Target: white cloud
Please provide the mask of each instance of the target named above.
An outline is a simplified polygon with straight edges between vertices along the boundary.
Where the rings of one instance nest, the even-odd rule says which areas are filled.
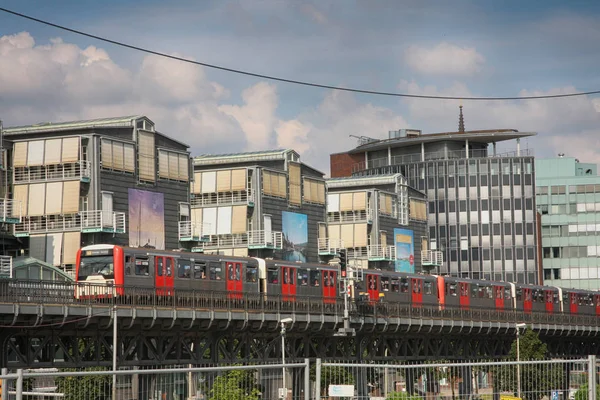
[[[442,42],[431,48],[427,48],[419,46],[411,46],[404,52],[404,61],[413,70],[423,74],[467,76],[472,75],[481,71],[485,62],[484,56],[477,52],[475,48],[466,47],[462,47],[446,42]]]
[[[522,148],[529,144],[537,157],[553,156],[560,152],[577,157],[583,162],[600,162],[600,146],[597,138],[600,137],[600,115],[597,111],[598,101],[585,96],[553,99],[510,101],[462,101],[466,130],[512,128],[521,131],[530,131],[539,133],[536,137],[527,140],[521,144]],[[456,130],[458,126],[458,106],[461,102],[457,100],[447,101],[432,101],[412,99],[405,101],[409,108],[410,120],[422,121],[423,126],[416,128],[422,128],[427,132]],[[474,96],[465,85],[457,83],[442,90],[431,86],[423,88],[413,82],[404,81],[400,85],[400,89],[417,94],[460,96]],[[553,95],[576,92],[576,88],[567,86],[546,91],[520,91],[519,96]],[[514,142],[510,146],[515,147]]]
[[[288,121],[279,121],[279,122],[275,129],[277,136],[277,143],[279,148],[292,148],[301,154],[307,151],[310,146],[308,139],[308,134],[311,128],[308,126],[295,119]]]

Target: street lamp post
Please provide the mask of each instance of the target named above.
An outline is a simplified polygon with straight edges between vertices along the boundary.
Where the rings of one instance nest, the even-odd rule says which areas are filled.
[[[281,340],[282,362],[283,365],[282,370],[282,383],[284,394],[283,398],[287,398],[286,374],[285,359],[285,344],[286,324],[293,322],[292,318],[285,318],[280,321],[281,327]]]
[[[521,386],[520,363],[520,329],[522,328],[526,328],[527,324],[523,323],[519,323],[515,325],[516,331],[516,343],[517,365],[517,397],[521,399]]]

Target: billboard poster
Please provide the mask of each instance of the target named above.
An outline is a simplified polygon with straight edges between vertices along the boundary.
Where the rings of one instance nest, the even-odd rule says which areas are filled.
[[[294,261],[307,262],[308,233],[307,214],[288,212],[283,211],[282,216],[283,244],[283,259],[289,261]]]
[[[412,230],[395,228],[394,232],[396,251],[395,272],[404,272],[413,273],[415,272],[414,253],[414,234]]]
[[[134,247],[143,247],[164,250],[165,246],[164,207],[164,194],[160,193],[129,188],[128,190],[129,212],[129,246]]]

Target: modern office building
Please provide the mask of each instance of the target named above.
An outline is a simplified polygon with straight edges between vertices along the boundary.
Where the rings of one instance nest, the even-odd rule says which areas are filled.
[[[156,131],[154,123],[144,115],[58,123],[44,123],[35,125],[6,128],[3,132],[6,155],[6,169],[8,173],[7,198],[11,200],[11,214],[19,220],[14,224],[13,235],[20,240],[23,251],[34,258],[68,270],[75,264],[76,251],[80,246],[98,243],[112,243],[137,247],[160,248],[178,248],[177,231],[181,212],[189,200],[189,175],[190,167],[188,146]]]
[[[573,157],[560,156],[556,158],[535,159],[536,181],[536,198],[537,208],[541,216],[541,237],[543,276],[544,284],[572,288],[592,289],[597,290],[600,285],[600,196],[600,180],[596,164],[582,163]]]
[[[428,252],[427,206],[425,194],[407,186],[406,179],[399,173],[389,175],[334,178],[327,180],[327,237],[319,236],[319,254],[335,254],[337,248],[346,248],[348,261],[358,267],[365,268],[391,270],[406,272],[423,272],[422,261],[425,261],[425,269],[431,268],[433,260]],[[427,253],[428,257],[422,257],[421,253]]]
[[[182,246],[198,252],[240,256],[270,257],[291,261],[316,262],[320,260],[318,249],[319,228],[326,222],[326,191],[323,173],[301,162],[298,153],[289,149],[245,153],[199,156],[194,158],[194,180],[191,192],[191,211],[189,221],[180,223],[179,239]]]
[[[536,134],[508,129],[502,130],[465,131],[461,108],[459,131],[429,134],[416,130],[391,131],[387,139],[379,140],[362,136],[357,147],[344,153],[332,154],[330,158],[332,177],[355,176],[371,176],[399,173],[406,177],[409,186],[426,193],[428,204],[428,224],[431,249],[443,251],[444,259],[443,266],[436,272],[477,279],[490,279],[534,283],[539,281],[536,233],[536,219],[534,189],[534,159],[529,150],[520,148],[520,139]],[[501,154],[496,151],[496,142],[516,141],[516,150]]]

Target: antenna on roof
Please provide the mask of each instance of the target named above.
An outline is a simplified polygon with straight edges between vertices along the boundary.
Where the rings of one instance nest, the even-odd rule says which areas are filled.
[[[351,137],[358,139],[358,145],[360,146],[368,143],[377,142],[380,140],[372,138],[365,136],[348,135]]]
[[[458,132],[463,133],[465,132],[464,120],[463,111],[463,110],[462,101],[459,107],[459,123]]]

